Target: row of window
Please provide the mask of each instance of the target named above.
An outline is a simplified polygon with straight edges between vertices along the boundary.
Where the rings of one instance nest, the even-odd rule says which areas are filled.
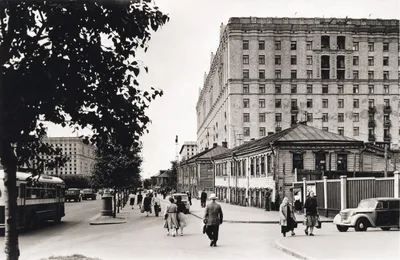
[[[249,159],[250,161],[250,176],[255,176],[266,175],[266,173],[272,173],[272,155],[264,156]],[[231,176],[245,177],[247,172],[246,160],[239,160],[231,164]],[[227,167],[227,162],[223,162],[225,163],[220,163],[216,164],[216,176],[228,176]]]

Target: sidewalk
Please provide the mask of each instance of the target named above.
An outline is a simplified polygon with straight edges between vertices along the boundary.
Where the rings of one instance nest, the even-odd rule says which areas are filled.
[[[224,214],[224,222],[231,223],[244,223],[267,224],[279,224],[279,211],[265,211],[265,209],[258,208],[252,207],[246,207],[234,205],[228,203],[218,202],[221,206]],[[201,208],[200,201],[196,199],[192,199],[192,205],[190,208],[190,213],[195,216],[202,219],[204,215],[204,208]],[[333,219],[327,218],[320,215],[320,220],[324,223],[333,221]],[[302,223],[305,216],[296,214],[297,222]],[[167,199],[162,201],[167,202]],[[209,203],[209,201],[206,202]]]
[[[111,216],[101,216],[101,214],[100,213],[90,220],[90,225],[102,225],[117,224],[121,224],[126,223],[128,218],[130,206],[127,206],[119,211],[121,212],[116,214],[116,218],[114,218]]]

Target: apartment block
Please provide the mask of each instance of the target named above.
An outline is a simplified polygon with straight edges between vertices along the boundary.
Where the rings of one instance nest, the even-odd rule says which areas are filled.
[[[186,141],[182,146],[179,153],[180,157],[180,160],[183,161],[188,159],[193,156],[197,154],[197,142],[195,141]]]

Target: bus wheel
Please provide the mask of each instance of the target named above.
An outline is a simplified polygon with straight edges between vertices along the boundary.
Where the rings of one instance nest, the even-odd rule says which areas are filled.
[[[54,220],[55,223],[57,224],[61,223],[61,217],[59,216],[57,216]]]

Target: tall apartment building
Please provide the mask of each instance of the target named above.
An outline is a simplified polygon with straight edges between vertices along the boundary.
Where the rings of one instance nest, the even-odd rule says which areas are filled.
[[[195,141],[186,141],[182,146],[179,153],[180,157],[180,160],[183,161],[188,159],[193,156],[197,154],[197,142]]]
[[[95,148],[94,146],[83,143],[82,139],[78,137],[48,137],[43,140],[43,142],[48,143],[54,147],[61,148],[62,150],[62,154],[70,158],[70,159],[65,166],[58,169],[45,169],[44,173],[50,175],[68,175],[72,174],[77,175],[85,175],[87,176],[92,174],[93,167],[95,163]]]
[[[230,18],[227,25],[221,25],[220,43],[216,54],[211,56],[210,72],[205,75],[204,86],[200,91],[196,108],[198,149],[202,151],[214,143],[228,142],[229,149],[247,141],[277,132],[287,128],[299,121],[307,121],[308,125],[356,139],[377,144],[390,144],[391,148],[399,149],[399,20],[319,18],[250,18]]]

